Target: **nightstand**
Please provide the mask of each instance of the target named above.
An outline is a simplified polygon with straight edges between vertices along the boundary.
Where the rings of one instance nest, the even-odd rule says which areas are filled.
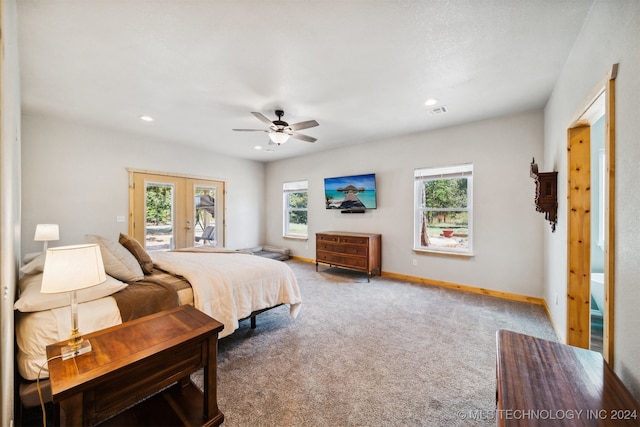
[[[217,426],[225,420],[217,405],[216,375],[217,367],[217,335],[223,328],[222,324],[189,305],[175,308],[82,336],[90,340],[93,348],[91,352],[63,361],[59,358],[48,361],[56,421],[59,425],[192,425]],[[200,392],[190,381],[189,374],[204,367],[204,392]],[[47,359],[60,354],[60,349],[66,341],[47,346]]]

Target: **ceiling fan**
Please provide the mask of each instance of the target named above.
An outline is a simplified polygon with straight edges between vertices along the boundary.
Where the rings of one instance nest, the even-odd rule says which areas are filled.
[[[310,136],[298,133],[297,131],[317,126],[319,125],[317,121],[312,120],[296,123],[291,125],[281,119],[284,114],[284,110],[275,110],[275,114],[279,119],[271,121],[260,112],[251,112],[255,117],[262,122],[268,125],[269,129],[231,129],[235,131],[251,131],[266,132],[269,134],[270,144],[274,144],[279,145],[283,144],[291,137],[309,142],[315,142],[317,139]]]

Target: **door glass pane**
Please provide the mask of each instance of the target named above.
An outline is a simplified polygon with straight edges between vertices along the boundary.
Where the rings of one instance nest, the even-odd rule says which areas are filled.
[[[194,246],[208,245],[213,246],[217,246],[216,233],[216,218],[215,214],[216,200],[216,187],[207,187],[195,186],[195,217],[194,240]]]
[[[174,248],[174,204],[175,190],[173,184],[155,183],[145,183],[145,248],[147,251],[168,250]]]

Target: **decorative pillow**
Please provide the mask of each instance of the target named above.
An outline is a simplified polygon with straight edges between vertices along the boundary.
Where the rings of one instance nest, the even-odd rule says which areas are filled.
[[[25,265],[29,263],[35,259],[37,257],[45,253],[46,252],[41,251],[39,252],[34,252],[25,254],[23,258],[23,262]]]
[[[134,256],[138,262],[142,270],[146,274],[151,274],[153,270],[153,262],[151,258],[142,245],[138,241],[131,237],[120,232],[119,239],[119,243],[123,245]]]
[[[99,244],[106,273],[111,276],[124,282],[128,282],[141,280],[144,276],[142,269],[135,258],[125,247],[118,243],[98,235],[86,235],[87,242]]]
[[[44,265],[46,257],[46,252],[42,252],[30,260],[27,264],[20,268],[20,271],[26,274],[35,274],[40,273],[44,271]]]
[[[44,294],[40,292],[43,273],[24,276],[19,282],[20,298],[14,303],[14,309],[23,312],[33,312],[47,310],[71,305],[70,304],[70,293]],[[108,275],[106,281],[98,285],[77,291],[78,303],[87,302],[108,296],[124,288],[128,285]]]

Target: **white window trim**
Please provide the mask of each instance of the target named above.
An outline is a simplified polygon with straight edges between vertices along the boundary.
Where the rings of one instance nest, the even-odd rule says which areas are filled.
[[[443,254],[470,257],[474,256],[473,249],[473,163],[464,164],[440,167],[422,168],[415,169],[414,174],[414,227],[413,250],[419,252]],[[466,209],[452,208],[437,209],[444,211],[455,211],[466,210],[468,213],[468,249],[430,247],[424,247],[420,245],[420,237],[421,221],[423,213],[420,201],[422,197],[422,182],[428,180],[435,180],[449,178],[467,177],[467,205]]]
[[[283,237],[289,239],[308,240],[308,204],[306,209],[294,209],[307,212],[307,235],[292,234],[288,234],[289,226],[288,219],[289,221],[289,212],[288,195],[291,193],[302,192],[306,192],[308,197],[308,181],[306,180],[287,182],[283,183]]]

